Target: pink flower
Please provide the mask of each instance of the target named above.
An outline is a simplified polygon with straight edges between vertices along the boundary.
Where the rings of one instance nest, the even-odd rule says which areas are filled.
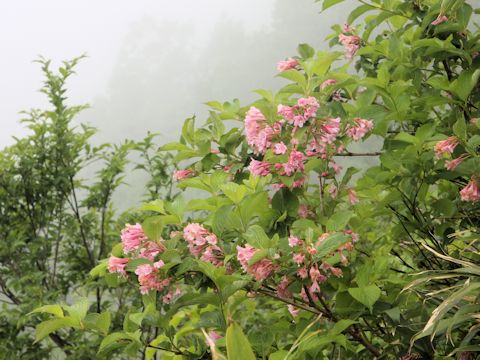
[[[436,158],[440,158],[445,154],[452,154],[455,148],[458,144],[458,140],[455,136],[451,136],[445,140],[437,142],[434,149],[436,154]]]
[[[146,236],[141,225],[137,223],[137,224],[133,225],[127,224],[125,228],[121,232],[121,238],[123,246],[124,253],[126,254],[135,250],[139,248],[142,243],[147,240]]]
[[[277,113],[287,120],[289,121],[293,121],[294,115],[294,110],[292,107],[280,104],[279,104],[277,108]]]
[[[206,342],[207,340],[207,345],[213,348],[214,346],[215,348],[215,343],[220,339],[224,337],[222,336],[215,331],[210,331],[209,333],[208,331]]]
[[[298,210],[298,216],[301,218],[307,218],[309,214],[309,210],[307,205],[305,204],[300,204]]]
[[[294,150],[292,150],[289,157],[287,164],[283,164],[283,168],[287,176],[291,176],[295,171],[303,172],[304,168],[304,164],[303,163],[305,159],[305,155],[302,153],[298,151]]]
[[[274,145],[274,153],[277,155],[281,155],[286,153],[288,148],[287,147],[283,142],[281,142]]]
[[[326,88],[333,85],[337,83],[338,82],[334,79],[328,79],[323,82],[322,83],[320,86],[320,90],[325,90],[325,88]]]
[[[356,193],[353,189],[349,189],[348,192],[349,202],[350,200],[351,205],[354,205],[358,203],[359,201]]]
[[[340,131],[340,118],[327,118],[320,128],[321,130],[321,140],[326,143],[329,144],[335,141]]]
[[[288,290],[289,280],[285,275],[280,282],[277,287],[277,295],[281,298],[283,298],[288,299],[292,297],[292,293]]]
[[[158,261],[153,264],[153,266],[155,269],[159,269],[165,265],[165,263],[161,260]]]
[[[294,247],[295,246],[300,245],[302,244],[302,240],[301,240],[296,237],[291,235],[291,236],[288,237],[288,242],[290,247]]]
[[[312,283],[324,283],[327,279],[327,277],[321,274],[317,266],[316,265],[311,267],[309,272]]]
[[[445,166],[447,170],[451,171],[455,170],[457,166],[463,162],[468,156],[467,154],[463,154],[457,158],[452,160],[448,160],[445,162]]]
[[[353,126],[349,125],[347,128],[346,133],[348,137],[355,141],[358,141],[366,135],[373,127],[373,123],[372,121],[359,118],[355,118],[354,121],[355,125]]]
[[[304,112],[304,116],[305,120],[308,120],[308,118],[314,118],[319,107],[319,103],[315,97],[309,96],[311,97],[306,98],[302,98],[298,99],[297,104],[300,108],[303,108]]]
[[[302,279],[306,279],[308,276],[308,270],[305,268],[301,268],[297,270],[297,275]]]
[[[256,251],[256,249],[251,246],[247,244],[243,247],[237,246],[237,258],[241,265],[244,271],[247,271],[248,267],[248,264],[250,260],[253,256]]]
[[[282,72],[290,69],[294,69],[295,67],[299,65],[299,64],[298,60],[291,58],[286,59],[288,60],[279,61],[277,64],[277,70],[278,72]]]
[[[462,202],[463,201],[476,202],[480,201],[480,190],[477,182],[472,176],[472,178],[465,188],[463,188],[460,192]]]
[[[148,264],[142,264],[144,265],[139,265],[135,270],[135,274],[139,276],[145,276],[149,275],[154,271],[154,267]]]
[[[444,22],[448,21],[448,17],[444,15],[438,15],[438,16],[435,20],[430,23],[433,25],[438,25]]]
[[[127,258],[119,258],[112,255],[109,259],[108,262],[108,271],[111,273],[119,273],[126,276],[126,272],[125,268],[129,261],[129,259]]]
[[[251,266],[249,267],[248,272],[250,274],[254,277],[256,281],[262,281],[266,279],[271,276],[276,268],[273,264],[271,260],[266,259],[262,259]]]
[[[340,165],[339,165],[333,161],[332,160],[331,165],[336,175],[338,175],[341,171],[344,168]]]
[[[298,316],[298,315],[300,311],[301,310],[297,308],[290,304],[288,304],[287,307],[290,314],[294,317]]]
[[[215,245],[210,245],[205,248],[204,252],[201,257],[201,260],[204,261],[209,262],[216,266],[223,266],[223,259],[224,255],[222,249]]]
[[[334,185],[336,184],[332,184],[328,189],[328,193],[329,192],[331,197],[333,198],[331,199],[336,199],[338,194],[338,190],[336,186]]]
[[[267,176],[270,172],[269,167],[270,169],[270,165],[268,162],[258,161],[254,159],[252,159],[248,169],[254,176]]]
[[[339,37],[339,42],[344,46],[346,51],[345,55],[347,59],[352,59],[354,55],[358,50],[360,46],[361,41],[360,37],[359,37],[355,35],[348,35],[340,34]]]
[[[243,248],[237,245],[237,258],[242,266],[243,270],[253,276],[258,281],[262,281],[271,276],[276,267],[273,264],[271,260],[267,259],[263,259],[249,266],[249,262],[257,250],[249,245],[248,244]]]
[[[148,241],[143,244],[139,254],[138,256],[141,258],[145,258],[150,260],[153,261],[155,257],[156,256],[161,253],[165,251],[165,247],[161,243],[150,241]]]
[[[179,180],[181,180],[193,176],[194,173],[195,172],[189,169],[184,169],[186,170],[179,170],[174,173],[174,179],[178,181]]]
[[[218,246],[217,247],[218,240],[215,234],[211,233],[198,223],[190,223],[184,228],[183,235],[184,239],[188,242],[188,247],[191,254],[198,258],[201,254],[200,260],[209,262],[216,266],[222,266],[224,254],[222,249]]]
[[[265,116],[256,108],[252,106],[246,114],[245,121],[245,128],[247,141],[249,145],[253,148],[255,153],[260,154],[264,153],[266,149],[270,147],[271,143],[270,142],[271,138],[275,132],[274,129],[267,124]]]
[[[300,264],[304,263],[305,259],[305,256],[303,254],[299,253],[300,254],[293,254],[293,260],[296,264],[300,265]]]

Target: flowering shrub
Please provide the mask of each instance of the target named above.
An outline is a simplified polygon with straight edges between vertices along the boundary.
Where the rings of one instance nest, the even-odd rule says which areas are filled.
[[[478,239],[480,144],[478,80],[480,76],[478,33],[467,27],[474,10],[465,0],[415,3],[400,0],[364,2],[349,15],[347,25],[334,27],[331,44],[343,46],[344,52],[316,52],[306,44],[299,45],[299,55],[278,63],[278,76],[290,82],[276,93],[258,89],[260,99],[242,108],[238,102],[210,102],[211,112],[204,125],[196,129],[194,117],[185,121],[179,142],[164,145],[162,151],[175,152],[175,160],[184,164],[184,169],[174,174],[178,187],[190,195],[169,201],[158,199],[142,207],[141,224],[127,225],[111,255],[92,271],[92,276],[118,276],[141,292],[144,304],[126,314],[123,330],[110,333],[100,344],[99,357],[120,349],[128,355],[152,359],[160,352],[163,359],[183,358],[244,359],[373,359],[411,359],[469,355],[473,318],[454,317],[433,332],[429,318],[437,305],[435,292],[426,293],[423,287],[410,286],[414,291],[402,291],[415,272],[453,270],[451,258],[445,259],[432,252],[479,259],[473,243]],[[361,175],[356,167],[347,167],[347,160],[355,159],[357,167],[365,167],[370,156],[377,160]],[[457,297],[456,304],[478,305],[478,299]],[[436,291],[454,284],[446,277],[436,284]],[[324,9],[340,1],[322,1]],[[451,343],[441,338],[448,329]],[[203,196],[192,196],[192,190],[201,191]]]

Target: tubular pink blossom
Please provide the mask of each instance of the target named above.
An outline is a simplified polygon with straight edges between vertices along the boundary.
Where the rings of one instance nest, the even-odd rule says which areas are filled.
[[[299,65],[299,64],[298,60],[291,58],[286,59],[288,60],[279,61],[277,64],[277,70],[278,72],[282,72],[290,69],[294,69],[295,67]]]
[[[359,118],[355,118],[354,121],[355,125],[351,126],[350,124],[347,128],[346,133],[348,137],[355,141],[358,141],[366,135],[373,127],[373,122],[369,120]]]
[[[293,260],[296,264],[300,265],[300,264],[304,263],[305,259],[305,256],[303,254],[299,253],[297,254],[293,254]]]
[[[267,162],[259,161],[252,159],[248,169],[254,176],[266,176],[271,173],[270,172],[269,167],[270,169],[270,164]]]
[[[351,205],[354,205],[358,203],[359,201],[356,193],[353,189],[349,189],[348,192],[349,202],[350,200]]]
[[[444,15],[438,15],[438,16],[435,20],[431,22],[431,25],[438,25],[447,21],[448,21],[448,17]]]
[[[288,299],[292,297],[292,293],[291,292],[288,288],[289,283],[290,285],[289,279],[285,276],[284,275],[282,279],[280,282],[277,287],[277,295],[281,298],[283,298]]]
[[[301,310],[295,307],[291,304],[289,304],[288,303],[287,308],[290,314],[294,317],[298,316],[298,315],[300,311]]]
[[[348,35],[340,34],[339,37],[339,42],[344,46],[346,51],[345,55],[347,59],[352,59],[353,57],[360,47],[361,40],[359,36],[353,35]]]
[[[147,240],[146,236],[141,225],[137,223],[137,224],[133,225],[127,224],[125,228],[121,231],[121,238],[123,246],[124,253],[126,254],[135,250],[139,248],[142,243]]]
[[[479,186],[477,180],[475,180],[472,176],[472,178],[465,188],[463,188],[460,192],[461,200],[464,201],[472,202],[476,202],[480,201],[480,191]]]
[[[339,134],[340,130],[340,118],[327,118],[323,124],[322,124],[320,129],[321,131],[321,139],[324,143],[329,144],[333,143],[336,139]]]
[[[451,136],[445,140],[437,142],[434,148],[435,153],[437,158],[441,158],[444,154],[451,154],[459,143],[457,138],[455,136]]]
[[[333,85],[337,83],[338,82],[334,79],[328,79],[324,81],[320,86],[320,90],[324,90],[328,87]]]
[[[277,155],[281,155],[286,153],[288,148],[287,147],[283,142],[279,142],[281,143],[276,143],[274,146],[274,153]]]
[[[451,171],[455,170],[457,166],[463,162],[468,156],[467,154],[463,154],[457,158],[452,160],[448,160],[445,162],[445,166],[447,170]]]
[[[127,258],[121,258],[111,255],[108,261],[108,271],[111,273],[119,273],[126,276],[126,272],[125,268],[129,261],[129,259]]]
[[[301,218],[307,218],[309,214],[310,213],[307,205],[305,204],[300,204],[298,210],[298,216]]]
[[[301,245],[303,241],[296,237],[291,235],[291,236],[288,237],[288,242],[290,247],[295,247],[293,246]]]
[[[174,179],[178,181],[179,180],[181,180],[193,176],[194,173],[195,172],[189,169],[185,169],[183,170],[179,170],[174,173]]]
[[[263,154],[267,148],[269,148],[271,144],[271,139],[275,131],[274,129],[267,124],[265,116],[261,112],[260,110],[252,106],[246,114],[245,121],[245,128],[247,141],[249,145],[253,148],[255,153],[259,154]]]

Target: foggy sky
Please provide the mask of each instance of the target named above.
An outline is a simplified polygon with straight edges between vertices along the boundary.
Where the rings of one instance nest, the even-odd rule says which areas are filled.
[[[320,5],[310,0],[177,0],[141,0],[133,2],[125,0],[79,1],[51,0],[20,0],[0,3],[0,38],[4,55],[0,58],[0,76],[2,83],[0,94],[0,147],[12,144],[11,135],[20,136],[26,132],[19,123],[19,111],[46,105],[43,95],[38,92],[42,79],[39,65],[32,63],[40,54],[56,63],[85,53],[89,56],[77,67],[77,74],[68,82],[70,104],[88,103],[93,107],[80,116],[80,121],[87,122],[100,129],[97,141],[119,141],[125,138],[141,139],[148,130],[163,133],[165,142],[177,139],[183,119],[194,114],[205,115],[204,101],[240,99],[244,103],[253,99],[252,90],[259,88],[278,88],[283,81],[275,77],[275,65],[278,60],[294,55],[298,43],[307,42],[316,47],[326,47],[324,40],[332,24],[345,21],[343,13],[335,8],[319,15]]]

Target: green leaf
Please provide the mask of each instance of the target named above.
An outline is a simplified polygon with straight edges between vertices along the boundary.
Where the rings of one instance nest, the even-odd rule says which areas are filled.
[[[323,11],[334,5],[335,5],[344,1],[345,0],[324,0],[322,6],[322,11]]]
[[[315,62],[313,66],[313,72],[318,75],[320,76],[324,76],[330,68],[330,67],[334,61],[338,59],[342,54],[341,52],[334,52],[318,51],[317,54]]]
[[[453,131],[454,133],[459,139],[464,140],[466,139],[467,135],[467,131],[466,124],[463,118],[459,118],[455,123],[453,126]]]
[[[195,117],[193,117],[185,120],[184,124],[182,128],[182,138],[191,145],[194,146],[195,144]]]
[[[243,199],[248,190],[246,186],[237,184],[232,182],[229,182],[229,183],[222,185],[221,188],[225,195],[236,204],[239,204]]]
[[[343,210],[341,211],[337,211],[331,216],[327,222],[327,231],[339,231],[344,230],[344,229],[354,214],[353,211],[347,210]]]
[[[97,319],[96,324],[99,330],[105,335],[107,335],[110,327],[111,321],[111,315],[109,311],[105,311],[100,314]]]
[[[365,4],[358,7],[353,10],[348,17],[347,22],[348,24],[352,24],[355,20],[366,12],[374,10],[376,10],[376,6],[375,8],[374,6]]]
[[[309,45],[305,43],[303,43],[298,45],[297,50],[300,55],[303,59],[307,59],[313,57],[315,53],[315,50]]]
[[[64,309],[69,313],[70,317],[78,321],[79,322],[83,320],[87,314],[90,303],[88,299],[87,298],[83,298],[81,299],[70,306],[64,305]]]
[[[254,247],[258,249],[268,249],[270,246],[270,239],[266,234],[262,227],[258,225],[252,225],[254,226],[250,226],[244,236],[249,244]]]
[[[478,82],[480,75],[480,69],[475,70],[471,69],[465,71],[461,73],[457,80],[452,83],[450,87],[451,91],[455,93],[459,98],[465,101],[469,96],[475,86]]]
[[[45,321],[41,323],[36,326],[36,332],[35,343],[40,341],[47,336],[59,329],[66,327],[74,327],[79,328],[79,322],[71,317],[64,317],[62,318],[54,319]]]
[[[279,73],[277,76],[290,80],[296,83],[304,88],[306,85],[306,79],[304,75],[304,74],[299,71],[294,69],[290,69]]]
[[[228,360],[254,360],[256,359],[249,342],[247,338],[244,334],[241,328],[234,322],[232,322],[227,329],[226,334],[226,340],[227,354]]]
[[[153,241],[157,241],[161,239],[162,232],[165,226],[169,224],[176,224],[180,223],[179,217],[175,215],[158,215],[147,218],[142,224],[142,227],[146,235],[149,239]]]
[[[316,247],[317,251],[316,257],[321,258],[328,255],[337,249],[342,245],[349,241],[350,241],[349,237],[341,233],[335,233],[324,240]]]
[[[160,213],[165,214],[164,202],[162,200],[158,199],[157,200],[144,204],[138,209],[141,211],[151,211]]]
[[[29,313],[26,315],[29,315],[33,313],[48,313],[52,314],[56,317],[59,318],[63,318],[64,316],[63,310],[60,305],[55,304],[53,305],[47,305],[39,307],[33,310]]]
[[[349,288],[348,291],[353,298],[359,302],[364,305],[372,312],[373,306],[380,297],[382,291],[375,285],[364,286],[366,287],[353,288]]]

